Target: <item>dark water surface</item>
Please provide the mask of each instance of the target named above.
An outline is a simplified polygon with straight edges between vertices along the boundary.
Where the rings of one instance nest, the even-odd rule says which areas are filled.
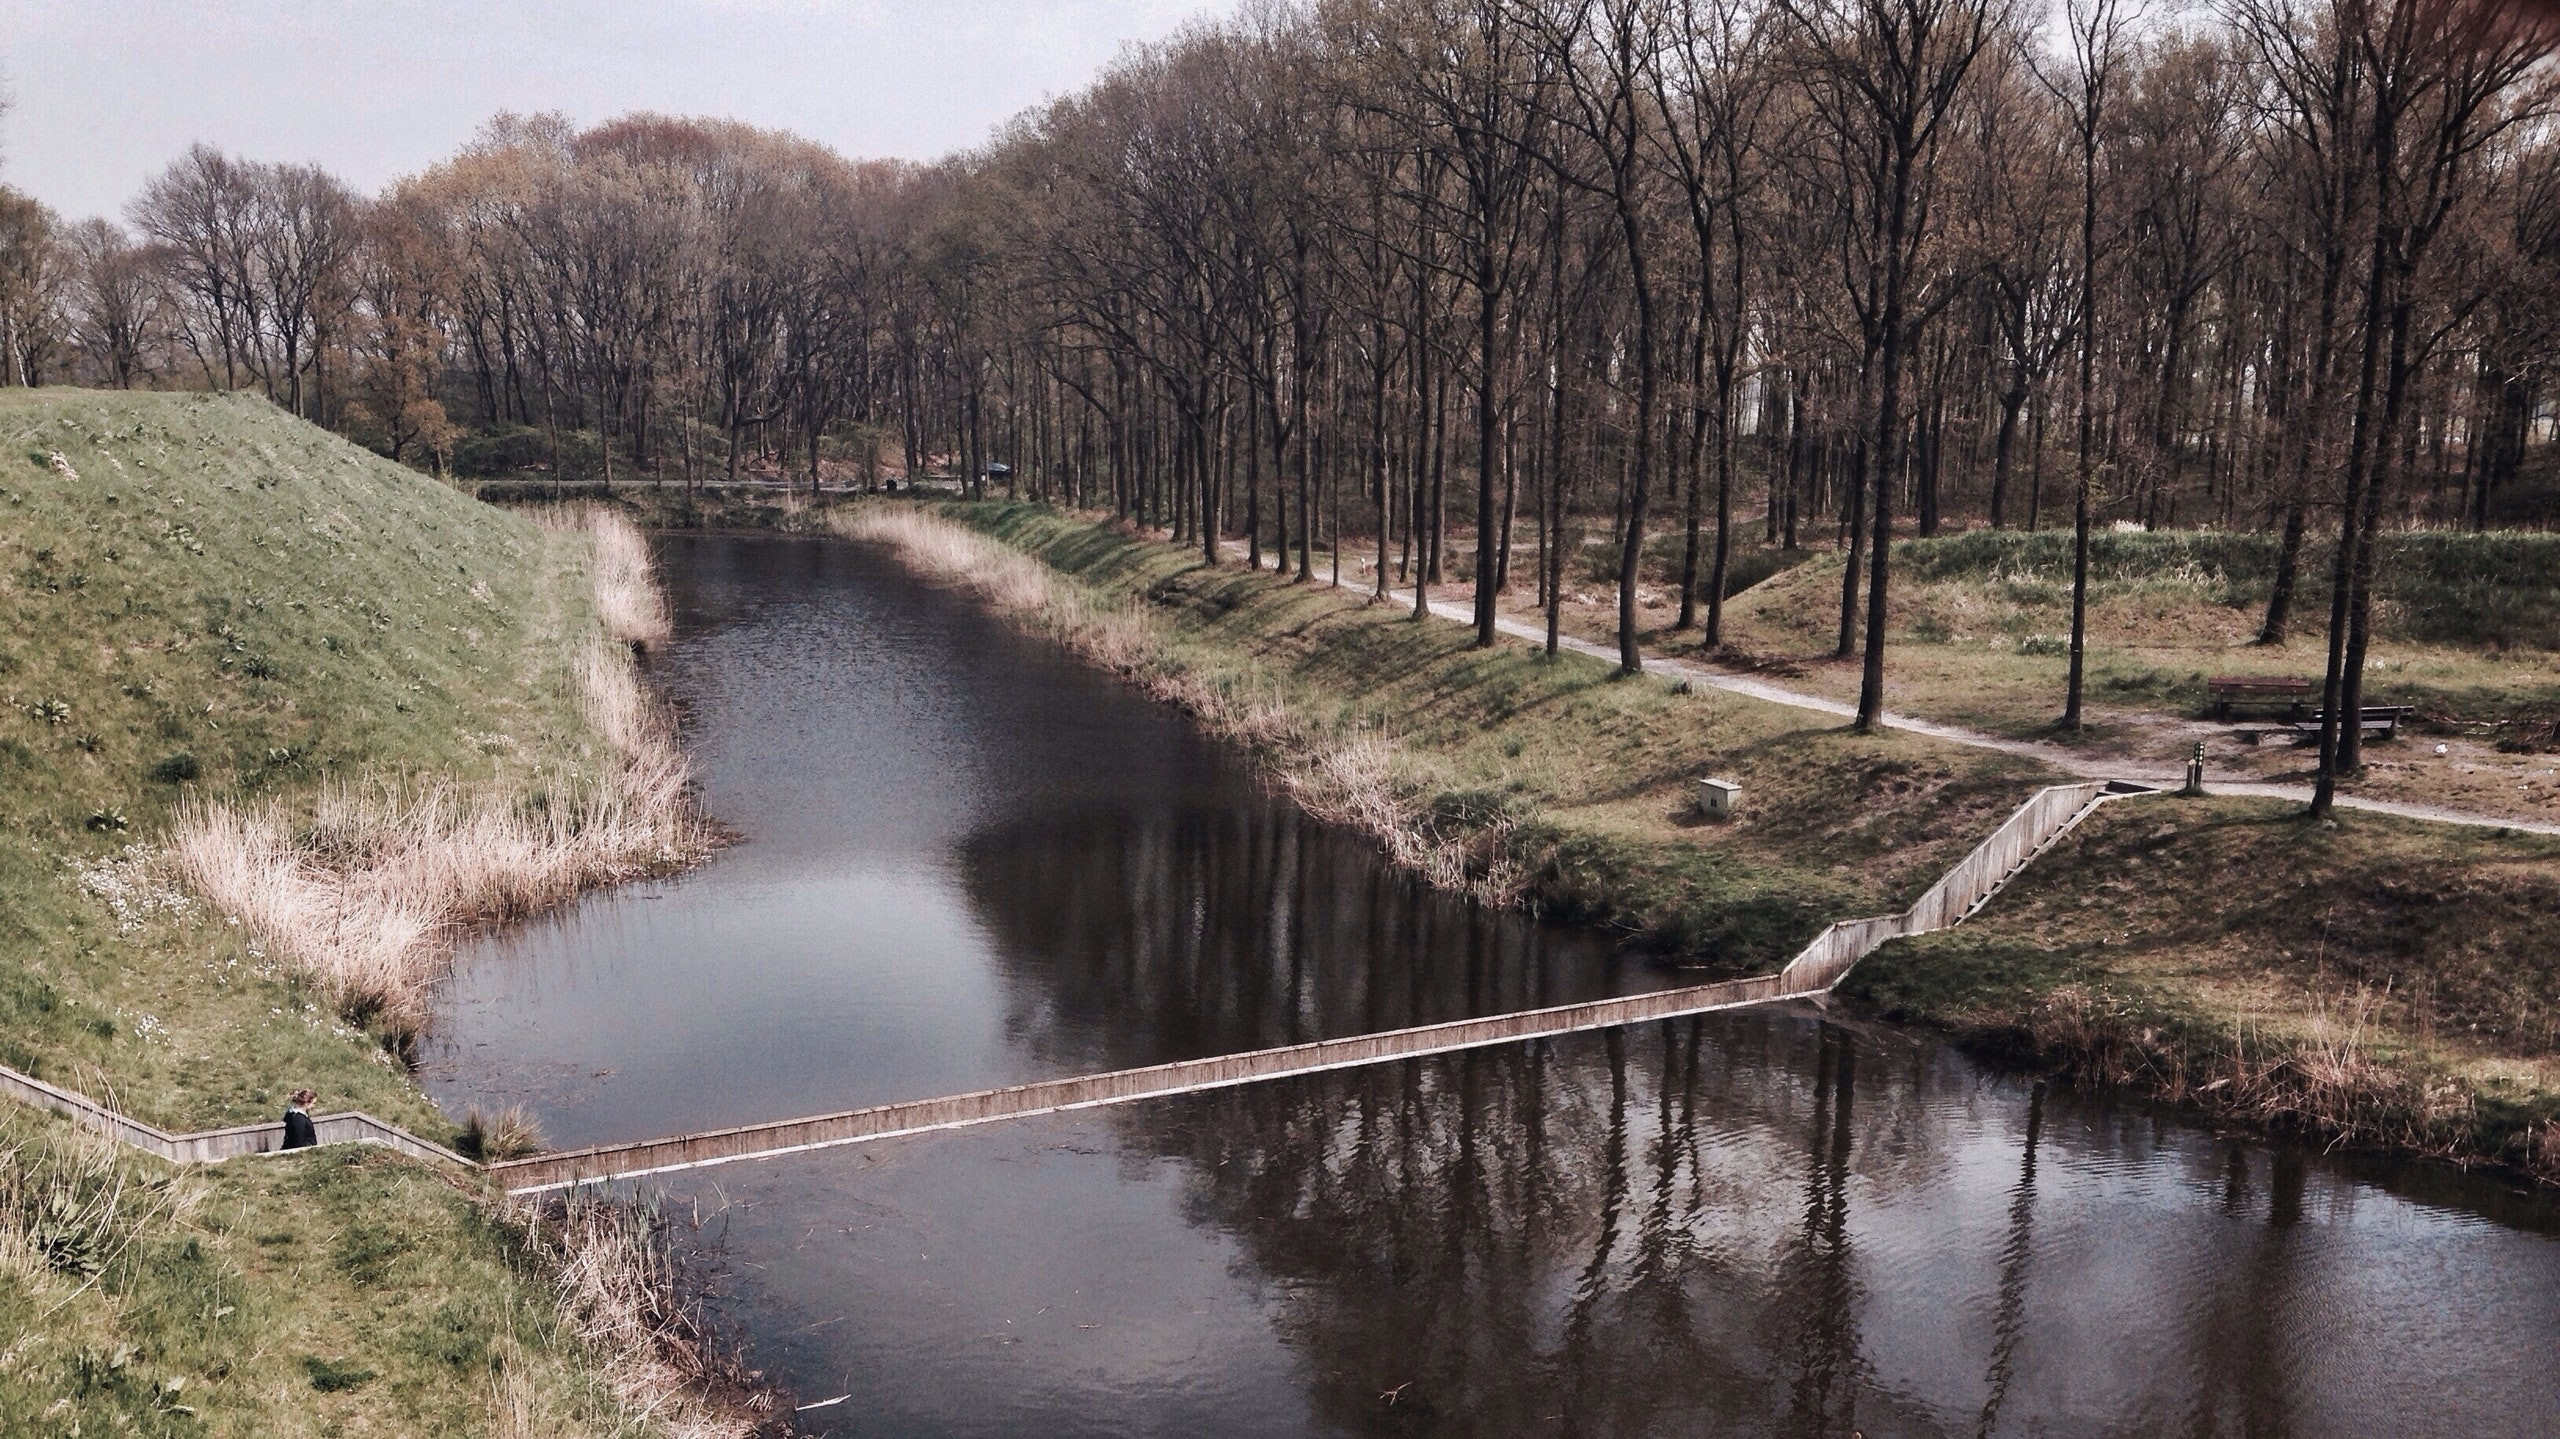
[[[2560,1213],[2548,1202],[2433,1168],[2374,1169],[2213,1134],[2150,1109],[1994,1077],[1935,1041],[1781,1010],[1705,1018],[667,1177],[674,1205],[710,1216],[731,1329],[806,1401],[851,1397],[802,1417],[814,1431],[850,1435],[1757,1434],[2560,1435]],[[558,1144],[624,1139],[1596,996],[1663,982],[1592,937],[1471,910],[1387,875],[1361,843],[1305,822],[1174,719],[851,545],[715,536],[662,543],[681,633],[654,676],[682,705],[709,806],[745,840],[683,880],[604,895],[477,949],[450,985],[429,1081],[444,1104],[526,1102]]]

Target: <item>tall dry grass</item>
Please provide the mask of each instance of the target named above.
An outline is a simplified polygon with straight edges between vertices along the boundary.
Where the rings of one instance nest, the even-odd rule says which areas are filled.
[[[689,770],[668,718],[641,687],[628,647],[664,640],[669,625],[641,537],[627,519],[599,509],[576,518],[593,541],[595,602],[600,623],[575,665],[584,717],[612,752],[605,772],[570,790],[528,797],[467,790],[441,780],[359,780],[325,787],[305,819],[278,805],[198,803],[180,812],[170,852],[192,887],[262,936],[272,951],[320,987],[344,1014],[406,1035],[423,1023],[427,989],[442,971],[457,932],[472,924],[520,916],[584,890],[682,866],[707,849],[709,833],[688,797]]]
[[[548,528],[585,531],[592,544],[595,600],[599,617],[607,636],[640,647],[662,644],[671,634],[671,621],[644,535],[622,512],[596,507],[544,511],[540,521]]]
[[[698,1291],[668,1244],[663,1216],[633,1205],[577,1196],[515,1213],[527,1252],[551,1286],[560,1311],[579,1340],[599,1357],[602,1377],[626,1420],[676,1439],[739,1439],[789,1431],[777,1394],[711,1335],[697,1304],[685,1297]],[[500,1406],[502,1424],[511,1409],[522,1412],[522,1404]]]
[[[115,1141],[102,1135],[68,1130],[31,1139],[0,1138],[0,1275],[22,1293],[48,1297],[47,1313],[110,1277],[141,1238],[184,1222],[202,1194],[189,1182],[141,1183],[128,1172]]]
[[[1083,658],[1192,714],[1208,731],[1257,752],[1300,806],[1318,818],[1364,832],[1380,843],[1392,861],[1440,887],[1501,907],[1517,901],[1528,877],[1506,847],[1504,825],[1452,829],[1435,822],[1398,746],[1374,729],[1337,732],[1303,721],[1289,709],[1276,688],[1243,678],[1205,674],[1174,653],[1154,619],[1132,602],[1101,599],[1018,550],[949,519],[909,506],[877,505],[833,513],[829,522],[846,537],[889,544],[910,568],[931,580],[967,590],[1012,619],[1051,637]]]
[[[2310,995],[2296,1012],[2278,1015],[2236,1014],[2215,1028],[2173,1024],[2120,997],[2069,984],[2054,991],[2017,1018],[2013,1034],[1977,1030],[1999,1050],[2049,1066],[2077,1081],[2115,1087],[2137,1087],[2161,1099],[2256,1127],[2303,1134],[2337,1145],[2394,1149],[2468,1163],[2486,1155],[2548,1182],[2560,1182],[2560,1121],[2545,1121],[2505,1142],[2492,1136],[2472,1087],[2450,1077],[2431,1075],[2378,1055],[2380,995],[2363,987],[2336,999]]]

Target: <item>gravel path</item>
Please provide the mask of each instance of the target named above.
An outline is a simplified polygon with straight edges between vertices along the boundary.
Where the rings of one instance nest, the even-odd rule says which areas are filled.
[[[2059,772],[2081,778],[2130,780],[2155,786],[2174,787],[2185,783],[2184,766],[2162,769],[2117,759],[2095,758],[2056,744],[2007,738],[1887,711],[1883,717],[1886,727],[2037,761]],[[1647,656],[1647,672],[1674,677],[1704,687],[1840,719],[1854,719],[1852,705],[1752,677],[1669,657]],[[2560,836],[2560,823],[2496,817],[2452,808],[2405,803],[2338,794],[2337,807],[2434,822]],[[2208,764],[2206,783],[2215,794],[2287,800],[2308,805],[2314,793],[2311,787],[2215,775]],[[1619,659],[1615,647],[1563,634],[1560,648],[1616,665]],[[1543,626],[1504,617],[1496,622],[1499,633],[1544,645]],[[1438,600],[1430,606],[1433,616],[1473,627],[1473,605]],[[1409,589],[1389,590],[1390,599],[1410,608],[1414,593]]]

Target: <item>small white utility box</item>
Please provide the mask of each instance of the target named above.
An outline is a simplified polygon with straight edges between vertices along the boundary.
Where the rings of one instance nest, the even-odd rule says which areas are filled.
[[[1728,780],[1713,778],[1703,778],[1698,781],[1698,806],[1700,814],[1709,819],[1722,820],[1731,818],[1738,808],[1742,787],[1737,783]]]

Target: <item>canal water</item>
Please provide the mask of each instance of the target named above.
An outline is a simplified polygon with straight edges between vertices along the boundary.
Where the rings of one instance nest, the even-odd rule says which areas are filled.
[[[1994,1075],[1931,1038],[1787,1009],[1674,1022],[665,1177],[667,1199],[719,1276],[719,1318],[805,1404],[804,1429],[838,1435],[2560,1435],[2560,1205],[2430,1166],[2370,1166],[2210,1132],[2154,1108]],[[652,678],[680,708],[708,806],[740,839],[696,874],[604,894],[473,948],[446,989],[427,1074],[442,1104],[525,1104],[557,1145],[614,1141],[1621,993],[1671,982],[1596,936],[1473,909],[1386,872],[1363,842],[1306,821],[1174,717],[898,570],[883,552],[832,541],[687,535],[659,546],[679,629]]]

